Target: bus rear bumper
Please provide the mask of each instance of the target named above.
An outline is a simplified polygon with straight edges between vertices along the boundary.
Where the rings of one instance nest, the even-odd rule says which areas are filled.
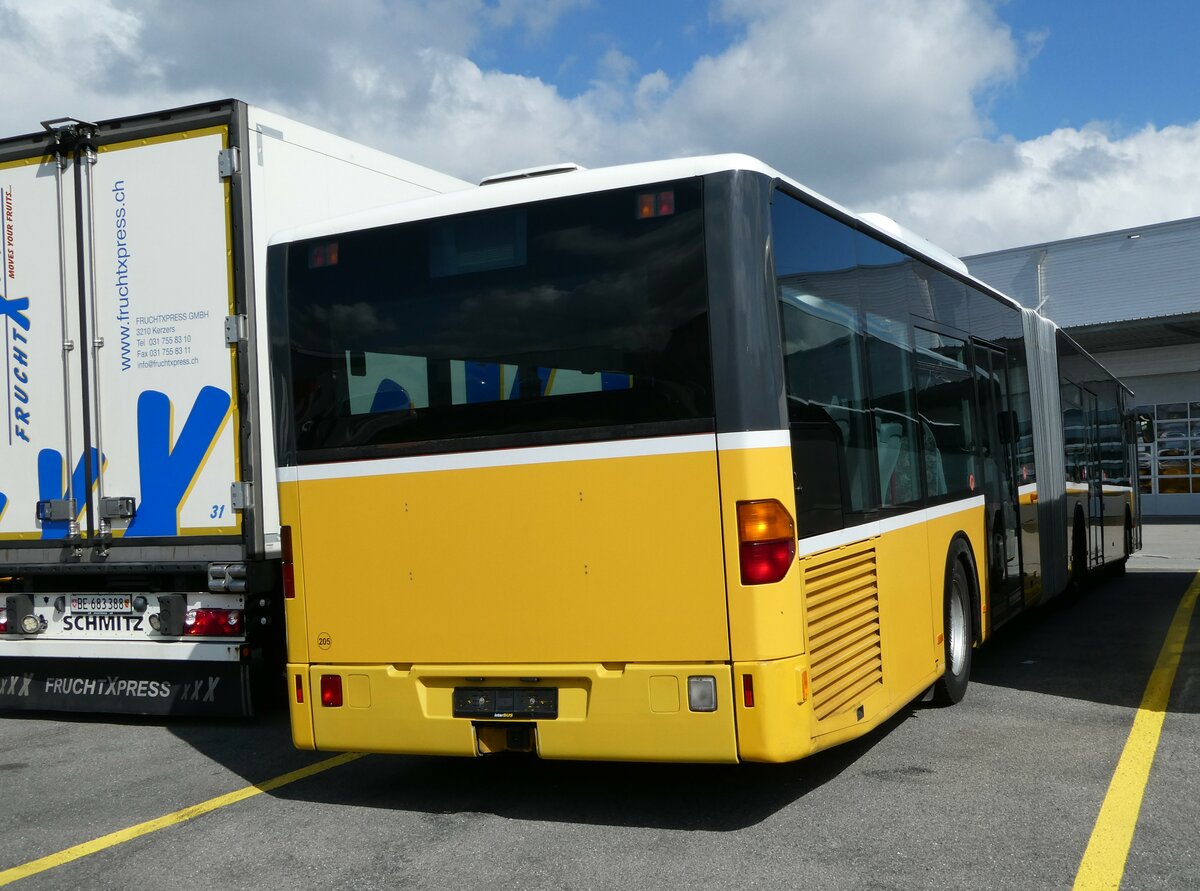
[[[724,762],[738,761],[731,668],[726,664],[413,665],[288,665],[293,739],[299,748],[387,753],[474,756],[507,749],[527,749],[546,759]],[[715,709],[699,712],[689,705],[689,678],[712,678],[697,685],[713,692]],[[509,695],[537,698],[543,705],[527,717],[508,711]],[[492,713],[483,708],[463,716],[463,701],[470,691],[481,691],[481,702],[498,703]],[[323,699],[334,700],[333,687],[340,688],[341,705],[324,704]],[[460,714],[455,716],[457,689]]]

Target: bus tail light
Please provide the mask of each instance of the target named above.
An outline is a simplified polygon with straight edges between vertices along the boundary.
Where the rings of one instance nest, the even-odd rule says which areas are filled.
[[[8,618],[7,609],[4,607],[0,607],[0,634],[6,634],[8,631]]]
[[[792,565],[796,551],[795,528],[791,515],[779,501],[771,500],[737,502],[737,512],[741,582],[747,586],[778,582],[784,578]]]
[[[754,708],[754,697],[753,676],[749,674],[742,674],[743,698],[745,708]]]
[[[340,675],[322,675],[320,684],[321,704],[325,707],[342,707],[343,701],[342,680]]]
[[[189,609],[183,618],[183,635],[188,636],[239,636],[243,634],[243,612],[238,610],[207,608]]]
[[[296,701],[299,705],[304,703],[304,693],[303,676],[299,674],[295,676],[295,691]]]
[[[280,532],[281,554],[283,587],[285,599],[293,599],[295,595],[295,585],[293,559],[292,532],[290,525],[282,525]]]

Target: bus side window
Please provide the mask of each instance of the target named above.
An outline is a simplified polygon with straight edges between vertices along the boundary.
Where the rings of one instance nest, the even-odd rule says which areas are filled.
[[[930,497],[949,496],[966,496],[982,490],[983,481],[976,466],[977,441],[973,413],[973,383],[966,364],[966,342],[957,338],[914,327],[917,355],[917,399],[925,462],[925,473]]]
[[[908,326],[867,312],[866,316],[867,326],[867,349],[879,475],[880,503],[883,507],[896,507],[918,503],[922,497],[912,365],[912,351],[909,343]]]
[[[795,489],[797,534],[802,537],[843,528],[845,524],[843,508],[850,502],[846,469],[844,440],[840,427],[819,408],[789,400],[790,434]]]
[[[824,300],[790,284],[781,284],[780,307],[784,344],[785,374],[792,434],[794,469],[797,479],[797,511],[811,511],[809,533],[843,527],[847,514],[858,514],[878,506],[874,427],[866,406],[865,377],[862,366],[862,337],[854,310],[829,300]],[[835,497],[839,504],[837,510],[831,505]]]

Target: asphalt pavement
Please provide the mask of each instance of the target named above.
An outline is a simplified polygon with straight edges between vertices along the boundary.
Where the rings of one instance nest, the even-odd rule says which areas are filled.
[[[1153,523],[1143,527],[1143,547],[1123,577],[1110,578],[1005,630],[976,654],[972,683],[964,702],[946,709],[917,701],[865,738],[791,765],[697,766],[544,762],[516,756],[474,760],[365,756],[261,793],[252,787],[306,766],[324,764],[330,754],[294,751],[282,713],[242,722],[13,714],[0,719],[0,871],[50,856],[59,859],[16,884],[23,888],[271,889],[275,888],[866,889],[1071,889],[1177,607],[1200,570],[1200,523]],[[1200,885],[1200,635],[1192,618],[1124,867],[1124,889],[1192,889]],[[179,810],[207,802],[217,803],[199,817]],[[134,828],[127,841],[108,836]]]

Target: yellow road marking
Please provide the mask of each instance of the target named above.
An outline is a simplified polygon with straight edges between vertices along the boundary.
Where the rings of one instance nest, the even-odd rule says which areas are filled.
[[[100,837],[0,872],[0,887],[158,830],[182,823],[218,809],[312,776],[363,757],[362,753],[345,753],[291,772],[179,810],[169,814]]]
[[[1200,589],[1200,573],[1185,593],[1176,611],[1107,792],[1074,883],[1074,891],[1091,891],[1095,889],[1119,889],[1167,708],[1171,689],[1187,637],[1190,622]]]

